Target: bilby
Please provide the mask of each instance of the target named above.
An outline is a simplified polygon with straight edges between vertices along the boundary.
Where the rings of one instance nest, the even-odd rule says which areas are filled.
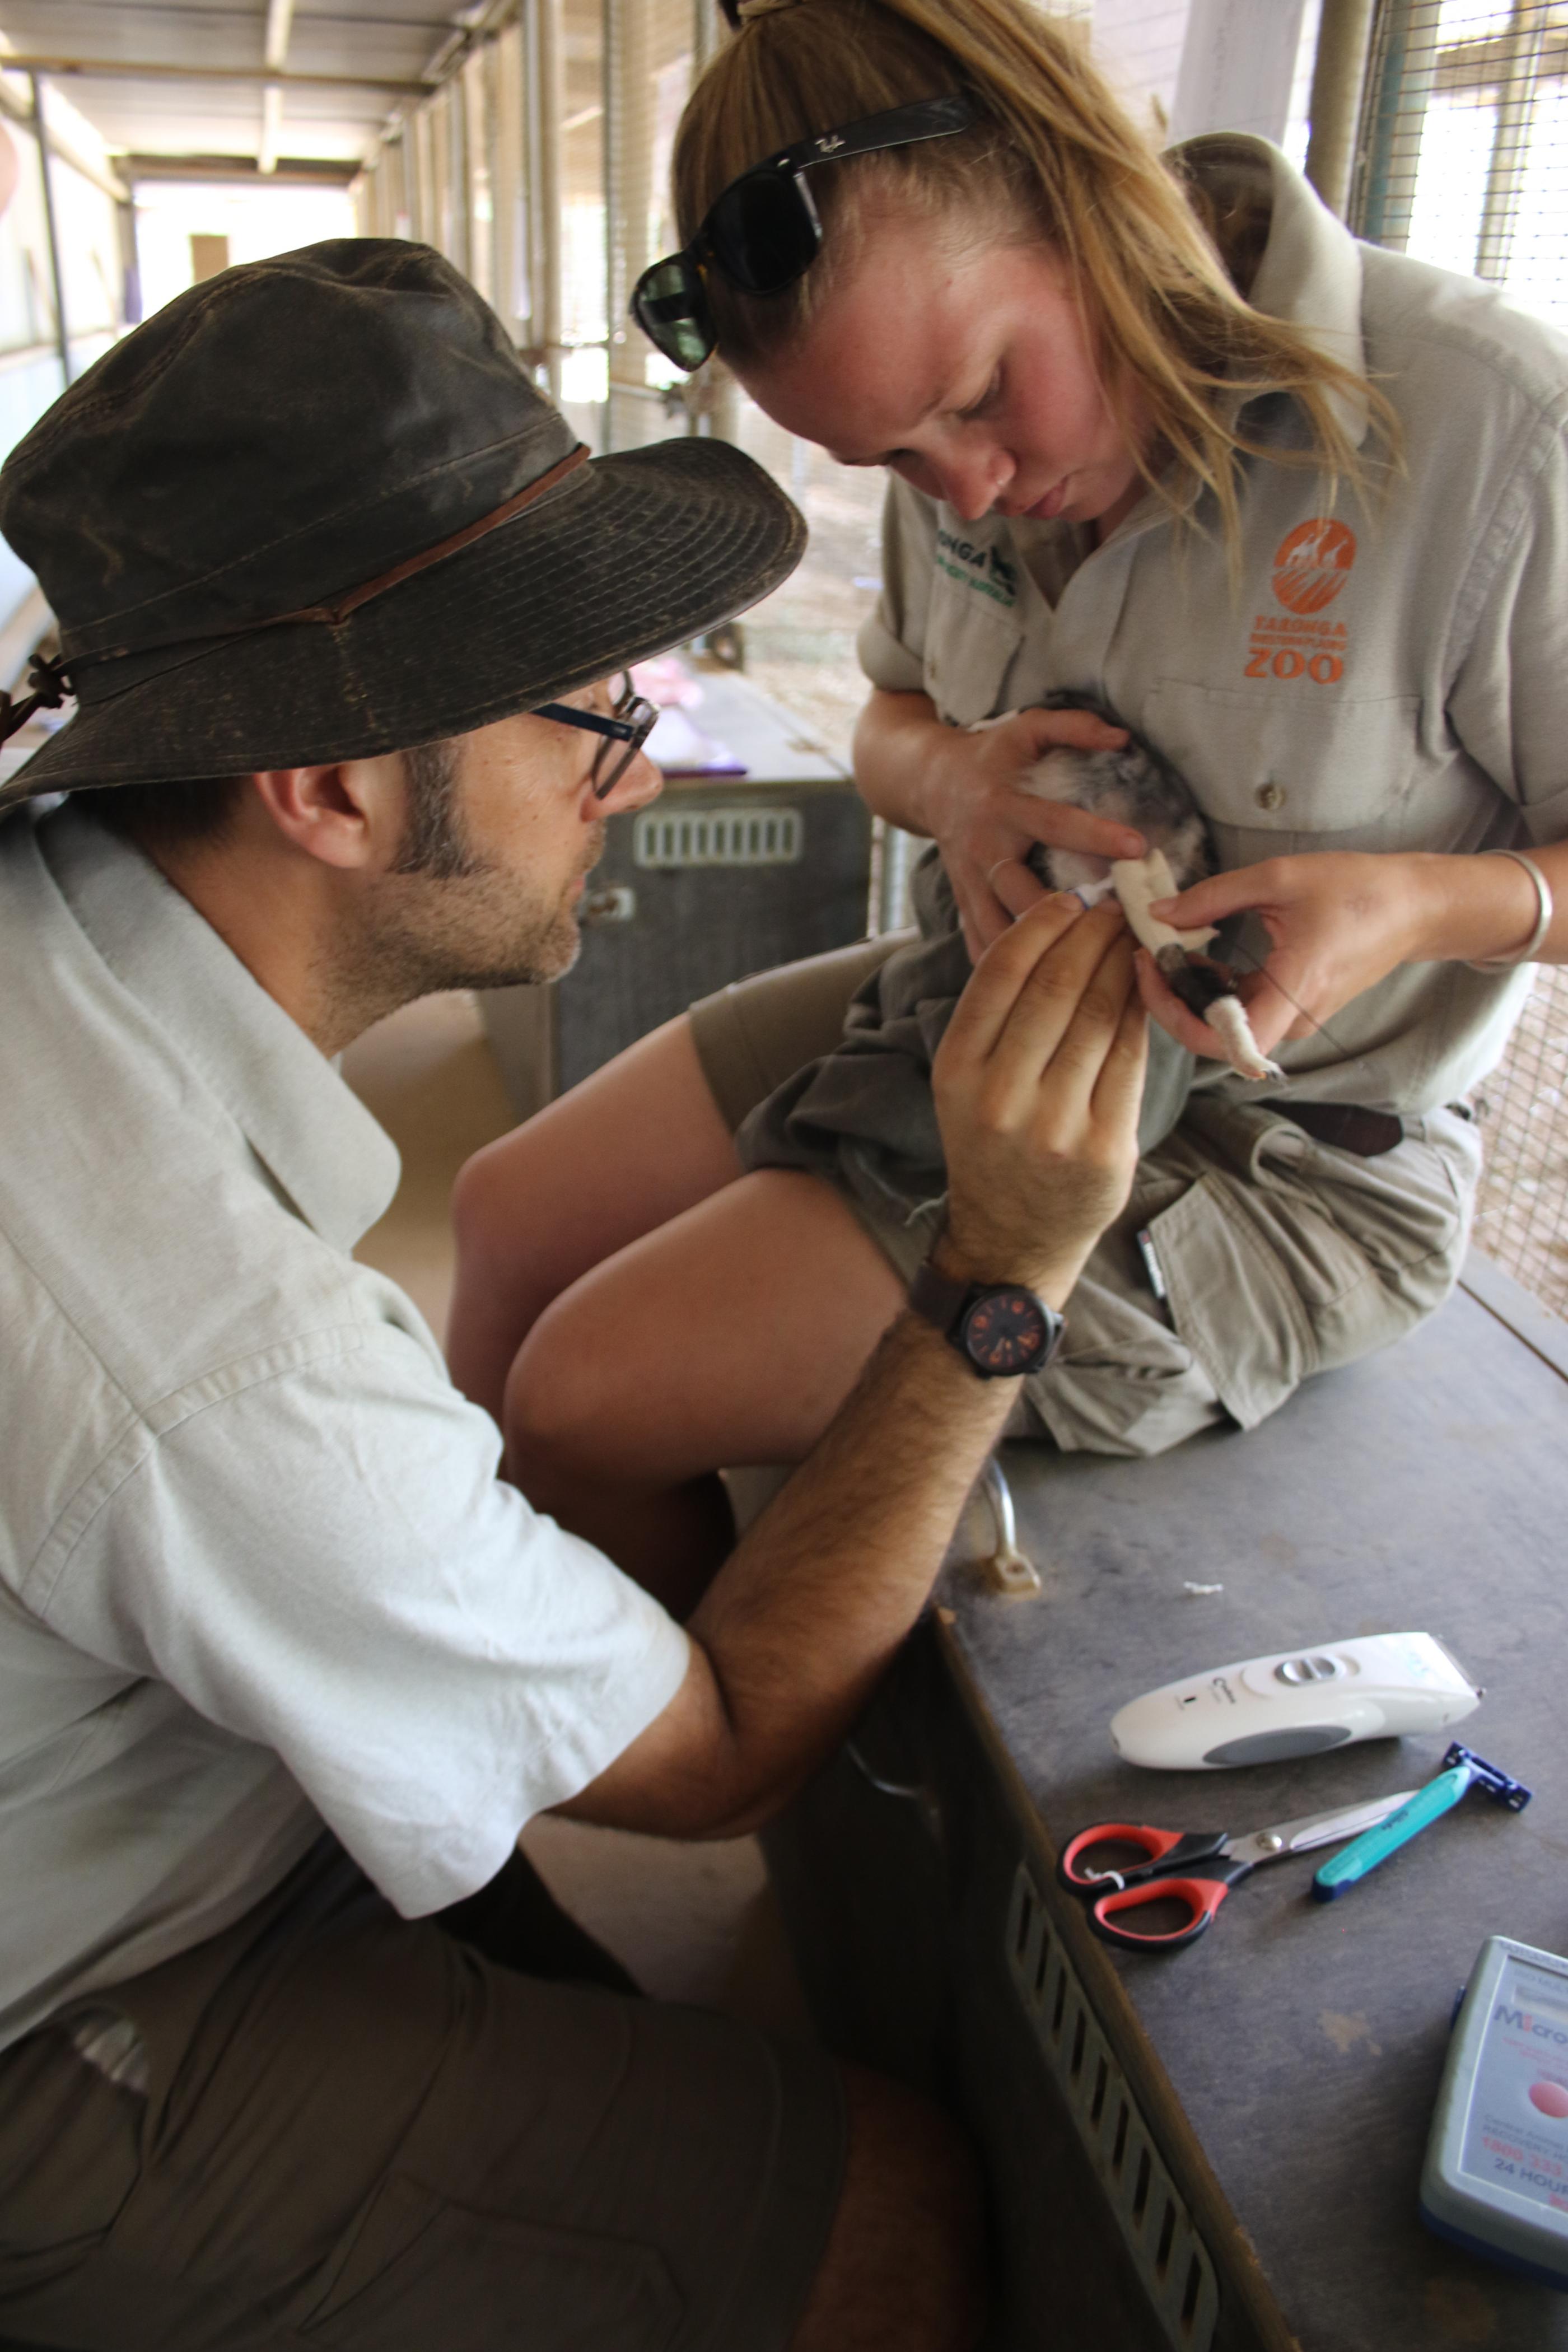
[[[1184,891],[1214,872],[1213,850],[1205,819],[1188,785],[1173,766],[1148,743],[1132,734],[1122,750],[1081,751],[1059,746],[1048,751],[1020,778],[1021,789],[1032,795],[1083,808],[1142,833],[1148,848],[1142,859],[1113,861],[1057,847],[1039,846],[1029,862],[1053,889],[1075,892],[1089,905],[1115,891],[1136,939],[1150,950],[1173,993],[1223,1041],[1230,1065],[1246,1078],[1280,1080],[1284,1073],[1259,1052],[1231,971],[1203,952],[1217,934],[1213,927],[1181,932],[1150,914],[1150,904]],[[1092,708],[1079,698],[1047,698],[1047,708]],[[1095,712],[1111,725],[1123,723],[1106,711]]]

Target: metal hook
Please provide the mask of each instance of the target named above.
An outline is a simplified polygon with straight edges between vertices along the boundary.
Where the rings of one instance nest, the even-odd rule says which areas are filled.
[[[1010,1487],[998,1458],[993,1454],[982,1475],[981,1486],[992,1516],[996,1540],[994,1551],[978,1564],[993,1589],[1005,1597],[1021,1599],[1038,1596],[1043,1588],[1039,1571],[1017,1546],[1016,1513]]]

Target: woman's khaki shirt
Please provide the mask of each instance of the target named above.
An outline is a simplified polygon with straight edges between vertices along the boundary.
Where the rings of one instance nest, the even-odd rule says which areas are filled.
[[[1568,340],[1479,283],[1355,242],[1277,149],[1229,133],[1188,143],[1188,167],[1272,209],[1251,299],[1264,311],[1295,320],[1393,402],[1404,434],[1402,468],[1391,476],[1361,402],[1341,405],[1368,469],[1365,492],[1329,489],[1312,467],[1247,459],[1239,577],[1233,582],[1213,513],[1201,534],[1175,524],[1151,496],[1097,549],[1078,527],[988,519],[973,523],[897,480],[886,504],[883,596],[859,637],[863,667],[879,688],[925,691],[949,722],[963,726],[1068,688],[1108,709],[1165,752],[1186,777],[1208,820],[1222,870],[1303,851],[1472,851],[1551,842],[1568,833]],[[1289,1083],[1250,1086],[1218,1065],[1200,1065],[1196,1085],[1228,1096],[1345,1099],[1412,1115],[1458,1098],[1495,1065],[1530,982],[1528,971],[1491,979],[1447,962],[1403,967],[1340,1011],[1325,1031],[1278,1049]],[[1247,428],[1300,449],[1305,435],[1293,404],[1281,396],[1251,404]],[[1268,942],[1253,924],[1241,945],[1260,960]]]

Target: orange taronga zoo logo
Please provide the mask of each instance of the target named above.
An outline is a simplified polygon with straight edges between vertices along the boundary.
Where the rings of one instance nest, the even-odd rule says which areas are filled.
[[[1356,553],[1355,535],[1343,522],[1320,516],[1300,523],[1282,541],[1272,562],[1272,595],[1286,610],[1256,614],[1251,626],[1244,675],[1250,679],[1270,679],[1283,683],[1302,679],[1311,686],[1335,686],[1343,678],[1352,634],[1343,620],[1320,617],[1347,583]]]
[[[1272,576],[1273,593],[1289,611],[1301,615],[1316,614],[1332,602],[1345,584],[1357,551],[1354,534],[1342,521],[1316,517],[1300,524],[1285,538],[1276,553]]]

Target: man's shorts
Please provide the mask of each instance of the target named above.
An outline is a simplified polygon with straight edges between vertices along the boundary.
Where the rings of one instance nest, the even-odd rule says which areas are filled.
[[[1462,1261],[1481,1159],[1475,1127],[1461,1108],[1440,1108],[1405,1121],[1405,1139],[1374,1159],[1317,1142],[1274,1107],[1194,1093],[1174,1128],[1141,1159],[1129,1208],[1098,1244],[1067,1306],[1067,1339],[1050,1368],[1026,1381],[1007,1433],[1051,1439],[1063,1450],[1153,1455],[1213,1424],[1257,1425],[1311,1375],[1352,1361],[1403,1337],[1449,1295]],[[811,1063],[838,1049],[851,997],[913,933],[901,931],[753,977],[699,1002],[689,1013],[692,1037],[716,1101],[733,1130],[746,1124],[746,1163],[805,1166],[835,1187],[906,1282],[935,1240],[943,1211],[940,1175],[923,1170],[906,1195],[842,1181],[843,1158],[791,1156],[785,1116],[766,1099]]]
[[[81,2053],[81,2018],[57,2019],[0,2053],[0,2339],[102,2352],[274,2352],[299,2346],[401,2352],[784,2352],[811,2287],[838,2198],[846,2138],[840,2079],[831,2063],[713,2014],[525,1973],[502,1951],[521,1908],[479,1898],[440,1921],[402,1921],[329,1839],[271,1896],[228,1932],[91,2001],[100,2049],[132,2055],[132,2081],[116,2081]]]

